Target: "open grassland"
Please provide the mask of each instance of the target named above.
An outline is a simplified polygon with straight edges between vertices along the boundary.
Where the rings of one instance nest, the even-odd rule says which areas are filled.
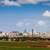
[[[38,49],[38,50],[43,50],[44,48],[45,50],[47,49],[47,50],[50,50],[49,48],[50,48],[50,41],[13,41],[13,42],[11,41],[10,43],[9,41],[0,41],[0,50],[16,50],[18,48],[20,49],[20,48],[23,48],[22,50],[24,50],[24,48],[32,48],[30,50],[33,48],[33,49],[35,49],[35,50]],[[45,48],[46,48],[46,49]]]
[[[0,48],[0,50],[50,50],[50,48],[2,48],[4,47]]]
[[[5,47],[9,48],[7,47],[12,48],[34,48],[38,47],[41,48],[39,47],[44,48],[48,48],[49,47],[50,49],[50,41],[10,41],[12,42],[6,41],[0,41],[0,47]]]
[[[1,47],[0,50],[50,50],[50,48],[5,48]]]

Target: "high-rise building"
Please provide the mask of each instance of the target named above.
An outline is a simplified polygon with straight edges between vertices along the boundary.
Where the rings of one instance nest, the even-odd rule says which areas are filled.
[[[33,38],[34,29],[32,29],[32,36]]]
[[[26,33],[27,31],[25,28],[24,32]]]

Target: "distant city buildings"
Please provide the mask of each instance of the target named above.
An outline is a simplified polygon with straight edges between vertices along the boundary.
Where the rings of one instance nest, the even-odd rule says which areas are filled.
[[[46,38],[50,38],[50,32],[33,32],[33,29],[32,32],[0,32],[0,37],[7,36],[10,38],[15,37],[39,37]]]
[[[10,38],[15,37],[37,37],[46,38],[50,38],[50,32],[34,32],[34,29],[32,29],[32,32],[27,32],[26,28],[24,31],[24,32],[13,31],[11,32],[4,32],[0,31],[0,37],[4,37],[2,36],[6,37],[6,36]]]

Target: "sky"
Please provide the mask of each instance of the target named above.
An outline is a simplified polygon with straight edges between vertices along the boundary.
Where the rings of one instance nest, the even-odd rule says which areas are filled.
[[[46,32],[50,31],[50,0],[0,0],[0,31],[7,31],[5,32],[12,31],[16,31],[23,32],[25,29],[29,32],[31,32],[31,29],[34,29],[34,31],[39,32]]]

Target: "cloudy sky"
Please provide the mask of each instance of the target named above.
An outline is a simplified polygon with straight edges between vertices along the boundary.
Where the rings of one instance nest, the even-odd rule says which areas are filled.
[[[25,30],[23,29],[28,29],[26,30],[30,32],[32,28],[36,31],[43,32],[45,32],[50,31],[50,0],[0,0],[0,31],[21,31],[21,32]]]

